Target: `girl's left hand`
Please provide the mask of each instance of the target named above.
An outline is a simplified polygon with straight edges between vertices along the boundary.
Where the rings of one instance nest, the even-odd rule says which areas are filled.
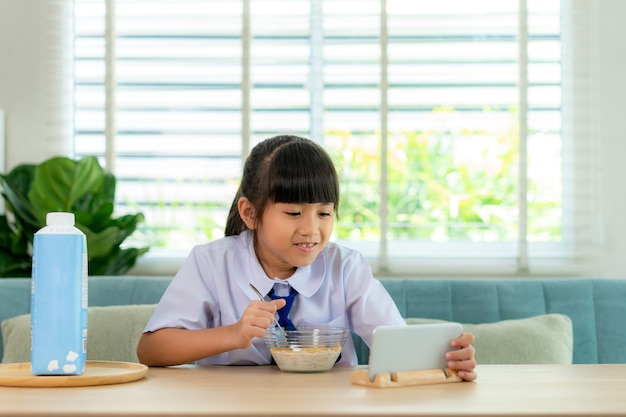
[[[472,345],[475,339],[473,333],[463,333],[462,335],[451,342],[451,346],[456,349],[446,353],[446,358],[448,361],[448,368],[458,371],[458,376],[467,381],[472,381],[476,379],[477,375],[475,371],[476,364],[475,355],[475,349]]]

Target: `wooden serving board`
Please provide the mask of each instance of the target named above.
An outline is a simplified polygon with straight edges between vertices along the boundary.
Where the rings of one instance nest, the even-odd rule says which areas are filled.
[[[445,371],[440,369],[383,373],[376,374],[374,381],[369,380],[368,370],[360,370],[354,371],[351,377],[352,384],[381,388],[401,387],[421,385],[438,384],[456,382],[462,381],[456,371],[446,368]]]
[[[29,387],[72,387],[117,384],[135,381],[143,378],[148,371],[148,367],[142,364],[126,362],[108,361],[86,361],[85,369],[82,375],[32,375],[31,362],[0,364],[0,386]]]

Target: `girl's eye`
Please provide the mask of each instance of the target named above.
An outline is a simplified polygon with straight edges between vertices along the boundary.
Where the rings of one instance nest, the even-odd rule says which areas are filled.
[[[332,213],[327,212],[323,212],[319,214],[322,217],[328,217],[332,216]]]
[[[294,217],[300,215],[300,212],[286,212],[287,215],[290,216]]]

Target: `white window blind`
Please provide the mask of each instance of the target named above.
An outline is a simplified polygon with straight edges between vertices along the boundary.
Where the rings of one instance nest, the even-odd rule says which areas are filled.
[[[342,202],[334,239],[364,252],[376,270],[381,273],[417,273],[491,272],[501,274],[540,273],[582,269],[593,235],[592,200],[594,160],[591,133],[588,2],[552,0],[409,1],[397,0],[207,0],[201,1],[75,0],[75,155],[97,154],[118,178],[118,212],[144,212],[147,221],[133,238],[153,247],[146,261],[171,254],[185,255],[192,245],[221,237],[227,211],[238,184],[242,163],[250,148],[264,138],[282,133],[300,134],[322,143],[335,160],[342,182]]]
[[[37,41],[31,41],[31,53],[41,54],[41,58],[35,61],[31,70],[33,77],[31,81],[32,87],[43,91],[41,103],[37,103],[40,108],[35,108],[28,113],[28,117],[37,117],[40,113],[44,117],[43,126],[44,137],[40,143],[41,153],[48,156],[67,155],[72,155],[74,130],[74,47],[74,3],[63,0],[48,0],[39,5],[43,18],[41,31],[31,35]],[[37,21],[38,16],[32,18]],[[41,108],[42,112],[38,113]]]

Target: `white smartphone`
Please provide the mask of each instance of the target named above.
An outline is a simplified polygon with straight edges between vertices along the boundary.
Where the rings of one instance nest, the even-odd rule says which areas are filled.
[[[403,326],[379,326],[374,331],[369,357],[368,370],[369,377],[372,382],[378,373],[387,373],[418,370],[444,369],[448,366],[445,357],[445,353],[453,349],[450,345],[451,341],[461,335],[463,331],[462,324],[451,322],[446,323],[426,324],[419,324]]]

